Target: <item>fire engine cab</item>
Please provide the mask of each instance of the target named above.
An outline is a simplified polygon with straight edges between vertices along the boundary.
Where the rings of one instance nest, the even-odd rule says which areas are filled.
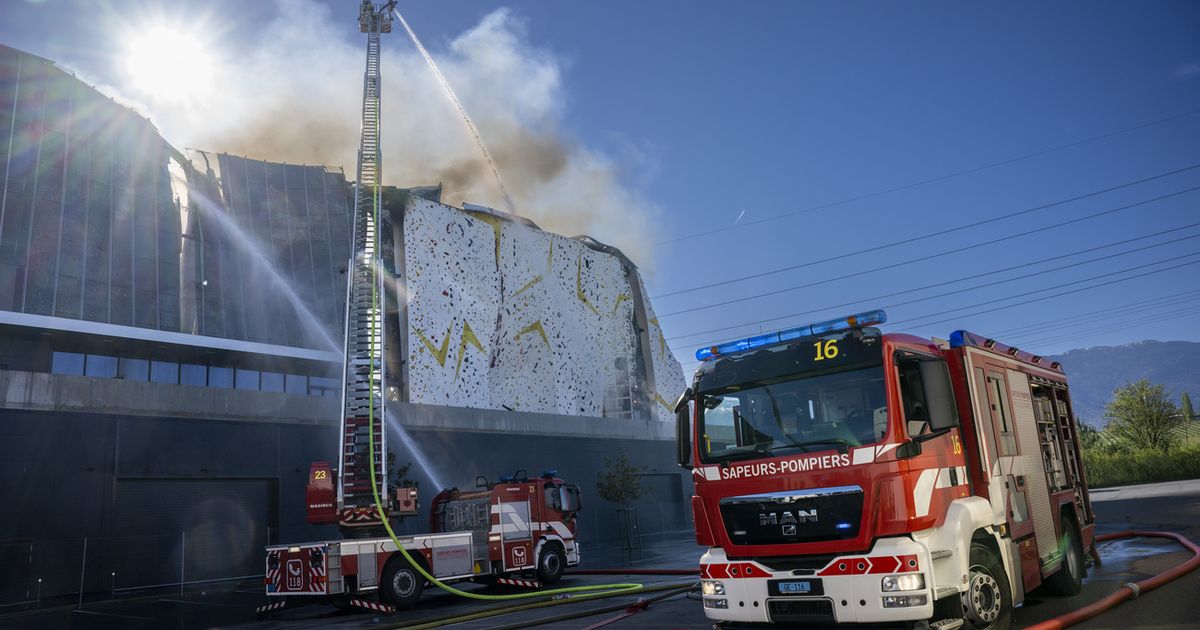
[[[429,534],[398,536],[405,549],[429,573],[443,582],[470,580],[488,583],[502,581],[521,586],[535,587],[556,582],[567,567],[580,564],[580,551],[576,539],[577,515],[582,506],[579,489],[547,470],[535,479],[521,471],[492,483],[479,476],[476,490],[445,489],[433,498]],[[332,603],[381,610],[410,607],[419,599],[426,581],[399,552],[394,541],[386,535],[361,538],[349,538],[296,545],[277,545],[266,548],[266,593],[270,598],[328,598]],[[310,496],[320,496],[320,486],[333,476],[325,462],[316,462],[310,474]],[[417,513],[415,488],[399,488],[395,515]],[[259,609],[261,613],[273,610],[284,603],[280,599]],[[320,516],[310,511],[310,520],[321,523]]]
[[[701,559],[703,606],[708,618],[722,622],[908,624],[938,628],[1009,628],[1013,609],[1036,586],[1061,594],[1078,593],[1086,570],[1085,549],[1094,552],[1094,525],[1066,379],[1060,365],[968,331],[955,331],[946,342],[880,331],[872,326],[886,322],[884,311],[872,311],[698,350],[702,363],[676,408],[680,465],[692,469],[696,489],[692,501],[697,542],[709,548]]]

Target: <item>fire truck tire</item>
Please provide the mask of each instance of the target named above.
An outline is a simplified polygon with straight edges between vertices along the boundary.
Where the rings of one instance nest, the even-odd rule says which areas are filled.
[[[403,556],[397,552],[387,563],[382,574],[379,588],[381,599],[385,602],[393,605],[400,609],[407,609],[413,607],[420,597],[426,580]]]
[[[1085,557],[1080,538],[1074,519],[1068,516],[1063,516],[1061,523],[1062,534],[1059,543],[1064,555],[1062,567],[1045,581],[1048,590],[1055,595],[1072,596],[1081,592],[1083,579],[1086,573]]]
[[[1009,581],[1002,564],[993,551],[986,545],[976,542],[971,545],[968,590],[961,595],[963,610],[968,626],[977,630],[1008,630],[1012,624],[1013,602]]]
[[[555,543],[546,543],[539,558],[537,573],[540,582],[545,585],[552,584],[558,581],[562,576],[565,570],[566,564],[565,554],[560,546]]]

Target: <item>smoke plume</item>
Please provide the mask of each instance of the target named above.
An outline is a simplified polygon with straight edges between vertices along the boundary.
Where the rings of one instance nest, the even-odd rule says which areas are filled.
[[[621,248],[641,266],[651,265],[649,230],[657,210],[622,173],[645,168],[573,140],[562,128],[565,101],[562,60],[551,51],[530,45],[523,21],[505,8],[486,15],[478,24],[444,44],[428,46],[441,69],[476,124],[515,203],[517,212],[548,230],[567,235],[587,234]],[[337,13],[310,0],[278,0],[279,17],[264,28],[257,45],[217,70],[219,88],[182,107],[154,104],[152,95],[137,95],[148,100],[158,125],[173,144],[244,155],[260,159],[344,167],[348,179],[354,179],[366,37],[347,40],[343,23],[357,19],[350,9]],[[401,186],[444,184],[444,200],[457,205],[465,201],[506,209],[501,191],[463,121],[398,23],[393,32],[382,37],[384,183]]]

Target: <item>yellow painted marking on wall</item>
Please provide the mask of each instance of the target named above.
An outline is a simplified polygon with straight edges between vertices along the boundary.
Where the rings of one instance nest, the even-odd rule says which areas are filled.
[[[468,323],[464,321],[464,327],[458,351],[458,355],[455,376],[455,380],[458,380],[467,344],[469,343],[475,347],[479,352],[486,355],[486,353],[479,340]]]
[[[652,318],[648,321],[655,326],[657,330],[660,343],[660,354],[665,356],[666,352],[666,343],[665,336],[662,331],[661,326],[657,318]]]
[[[449,346],[449,338],[453,325],[451,325],[447,330],[444,336],[440,349],[435,347],[433,343],[428,339],[420,329],[412,328],[424,345],[437,361],[443,368],[447,357]]]
[[[577,298],[591,310],[595,314],[599,315],[598,309],[590,302],[583,289],[581,282],[582,252],[581,252],[577,261],[577,280],[576,284],[577,292]]]
[[[551,346],[541,321],[540,319],[522,329],[514,338],[518,342],[522,336],[528,333],[535,332],[539,333],[542,339],[549,349]]]
[[[660,393],[656,392],[656,401],[669,411],[672,411],[672,407],[669,402],[664,399]]]
[[[616,298],[613,309],[612,314],[615,315],[620,305],[624,301],[633,299],[630,295],[624,294],[619,294]]]
[[[495,254],[495,263],[499,269],[502,223],[502,219],[485,213],[469,212],[472,216],[491,225],[494,232]]]
[[[531,288],[543,280],[543,275],[538,275],[532,279],[515,292],[511,297],[515,297],[525,291]]]
[[[547,273],[551,270],[552,266],[553,249],[554,243],[552,237],[549,243],[549,247],[548,252],[546,269]]]

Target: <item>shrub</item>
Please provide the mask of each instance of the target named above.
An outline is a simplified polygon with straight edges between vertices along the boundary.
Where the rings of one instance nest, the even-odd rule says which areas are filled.
[[[1108,452],[1098,449],[1084,449],[1083,456],[1088,483],[1091,488],[1121,485],[1200,478],[1200,444],[1191,444],[1164,452],[1156,449],[1141,449],[1122,452]]]

